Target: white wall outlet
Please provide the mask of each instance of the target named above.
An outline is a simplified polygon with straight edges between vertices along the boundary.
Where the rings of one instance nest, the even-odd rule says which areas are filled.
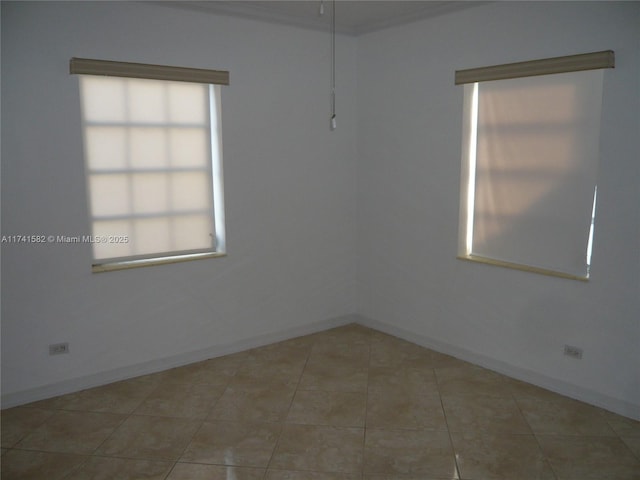
[[[49,346],[49,355],[52,355],[65,354],[69,353],[69,346],[68,342],[63,342],[65,343],[51,344]]]

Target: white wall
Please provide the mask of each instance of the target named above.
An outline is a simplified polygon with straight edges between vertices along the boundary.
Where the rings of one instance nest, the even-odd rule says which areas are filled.
[[[358,186],[358,252],[359,312],[374,325],[588,401],[640,418],[640,161],[640,4],[636,2],[498,2],[430,20],[369,34],[359,39],[358,64],[359,141]],[[616,69],[605,72],[597,215],[591,281],[584,283],[456,260],[463,88],[454,86],[454,70],[609,49],[616,51]],[[562,355],[564,343],[584,348],[581,362]]]
[[[195,358],[329,325],[325,320],[358,312],[364,322],[629,415],[640,417],[640,248],[640,129],[640,48],[638,3],[495,3],[355,38],[338,37],[338,131],[329,133],[329,42],[326,33],[149,5],[120,2],[2,3],[2,234],[88,234],[80,129],[77,79],[68,75],[68,59],[73,56],[224,69],[231,71],[231,86],[223,88],[223,135],[229,257],[221,259],[91,275],[89,245],[2,245],[2,389],[4,406]],[[456,261],[461,133],[462,89],[453,85],[454,69],[602,50],[616,50],[616,70],[606,71],[597,223],[591,282],[583,283]],[[69,340],[72,354],[49,358],[47,344]],[[561,356],[563,343],[584,347],[583,361]]]
[[[77,79],[68,73],[69,59],[73,56],[229,70],[231,85],[222,89],[223,136],[228,254],[226,258],[91,275],[90,245],[2,245],[2,393],[5,406],[142,371],[222,351],[318,328],[318,323],[355,312],[355,167],[356,163],[355,38],[338,37],[339,129],[330,133],[330,36],[321,32],[131,2],[2,2],[2,234],[82,235],[90,233],[85,193]],[[48,344],[69,341],[71,354],[48,357]]]

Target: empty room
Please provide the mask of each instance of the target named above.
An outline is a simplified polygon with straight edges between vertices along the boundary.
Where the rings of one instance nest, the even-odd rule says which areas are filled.
[[[1,479],[450,480],[640,480],[640,1],[579,1],[1,1]]]

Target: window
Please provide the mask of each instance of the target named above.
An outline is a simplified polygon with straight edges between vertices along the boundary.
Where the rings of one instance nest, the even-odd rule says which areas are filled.
[[[595,208],[603,77],[603,67],[613,67],[613,51],[460,71],[456,72],[456,83],[465,84],[459,247],[460,258],[583,280],[588,279]]]
[[[80,93],[82,109],[85,160],[92,230],[93,271],[101,271],[215,256],[225,253],[225,243],[220,122],[220,83],[229,83],[223,72],[79,59],[72,59],[72,73],[80,74]]]

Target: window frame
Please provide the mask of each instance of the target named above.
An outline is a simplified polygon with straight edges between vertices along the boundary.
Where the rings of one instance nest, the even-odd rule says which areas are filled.
[[[226,256],[222,145],[221,130],[221,94],[219,85],[229,85],[229,73],[225,71],[201,69],[77,58],[70,59],[70,75],[95,75],[128,79],[158,80],[162,81],[195,83],[208,85],[206,112],[207,110],[208,166],[203,172],[210,178],[213,231],[216,238],[211,249],[201,248],[194,250],[182,250],[97,259],[93,250],[91,271],[95,273],[175,263]],[[87,195],[91,195],[89,181],[91,175],[87,161],[87,143],[85,138],[85,150],[84,154],[87,183]],[[87,124],[83,111],[82,120],[83,138],[87,133]],[[123,122],[123,129],[135,128],[135,124],[131,122]],[[94,215],[89,204],[90,221],[94,232]]]
[[[455,85],[465,85],[465,93],[463,113],[463,128],[461,173],[460,184],[460,201],[458,247],[458,259],[575,280],[589,281],[589,264],[591,255],[593,228],[593,216],[595,212],[595,197],[597,193],[597,183],[595,187],[594,198],[591,208],[592,216],[586,254],[587,262],[587,270],[585,276],[524,264],[516,263],[474,254],[470,238],[473,234],[474,205],[476,184],[475,157],[477,144],[478,92],[478,84],[486,81],[512,79],[535,76],[610,68],[615,68],[615,56],[612,50],[598,52],[484,67],[455,71]],[[474,84],[470,89],[468,84]]]

